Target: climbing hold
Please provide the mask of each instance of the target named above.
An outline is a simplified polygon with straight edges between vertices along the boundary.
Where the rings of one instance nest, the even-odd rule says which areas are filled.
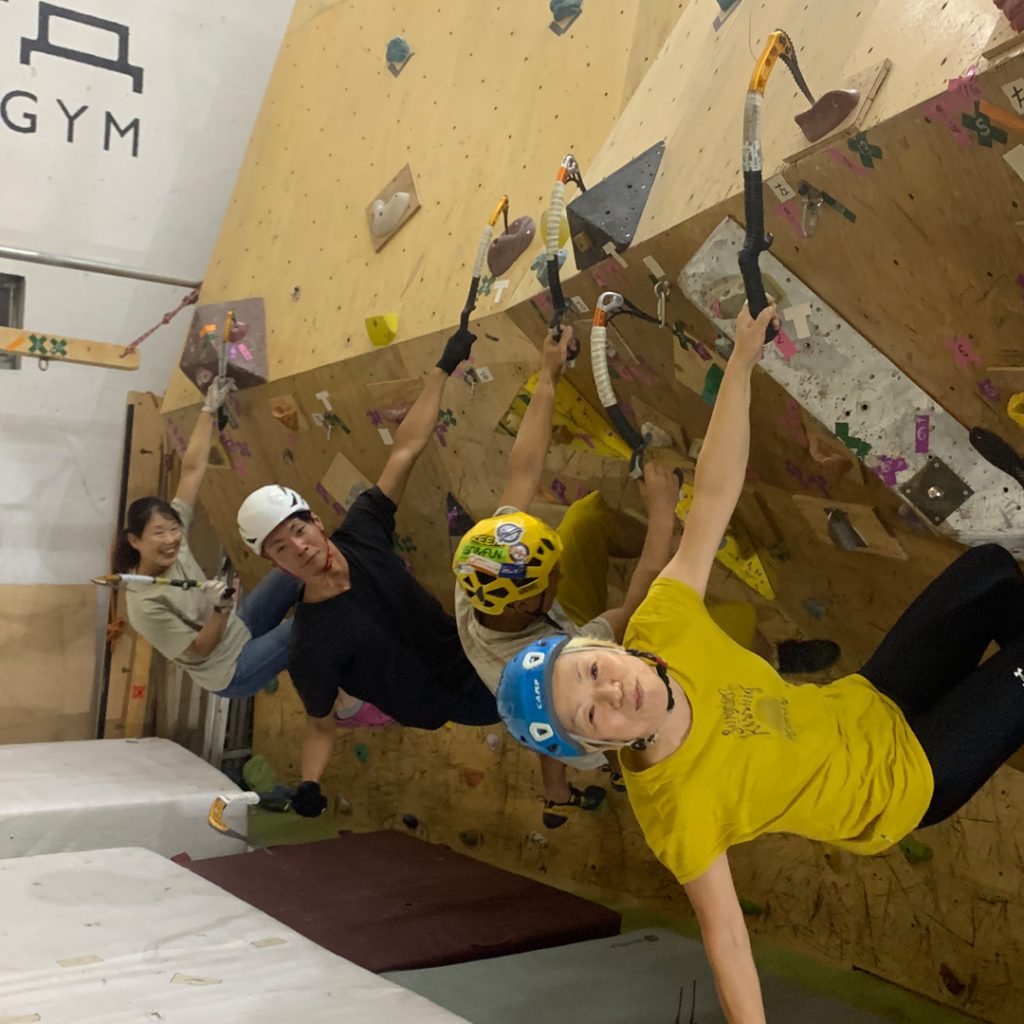
[[[701,398],[709,405],[714,405],[717,398],[722,381],[724,377],[724,371],[717,363],[713,363],[709,367],[706,375],[701,394]]]
[[[545,288],[549,287],[547,257],[546,252],[542,251],[535,259],[531,265],[531,269],[535,271],[539,283]],[[563,248],[558,251],[558,265],[560,269],[567,260],[567,250]]]
[[[534,831],[529,834],[529,840],[535,845],[541,848],[546,848],[549,844],[548,838],[538,831]]]
[[[495,278],[502,276],[529,247],[536,234],[536,224],[531,216],[523,216],[512,221],[506,230],[491,241],[487,256],[488,267]]]
[[[499,736],[494,733],[488,733],[485,738],[485,743],[490,750],[495,752],[501,747],[501,741]]]
[[[459,832],[459,839],[466,847],[474,848],[482,844],[484,837],[480,831],[476,830],[465,830]]]
[[[1020,426],[1024,427],[1024,393],[1018,393],[1011,396],[1007,405],[1007,412],[1011,419]]]
[[[567,216],[578,270],[587,269],[601,262],[607,257],[627,249],[632,242],[655,181],[665,149],[665,142],[659,142],[574,199],[567,207]]]
[[[249,325],[239,320],[233,320],[230,327],[229,334],[229,343],[236,344],[240,342],[249,334]]]
[[[467,784],[470,788],[474,788],[482,782],[485,776],[484,771],[466,766],[463,769],[463,776]]]
[[[947,990],[954,996],[961,996],[967,987],[965,983],[961,981],[949,966],[944,963],[940,963],[939,968],[940,977]]]
[[[385,238],[394,232],[408,209],[411,201],[411,193],[404,191],[396,191],[386,201],[381,198],[375,199],[371,205],[370,231],[376,238]]]
[[[277,676],[275,676],[263,687],[261,692],[268,694],[276,693],[279,687],[279,680]]]
[[[557,22],[571,17],[578,17],[582,9],[582,0],[550,0],[549,6],[553,17]]]
[[[401,816],[403,824],[409,829],[414,830],[419,827],[419,820],[414,814],[405,814]]]
[[[917,841],[909,835],[899,842],[898,846],[908,863],[913,864],[920,864],[931,860],[933,856],[933,851],[931,847]]]
[[[389,63],[396,64],[403,64],[411,55],[411,48],[407,42],[401,37],[394,37],[387,44],[386,58]]]
[[[340,815],[350,815],[352,812],[352,806],[349,800],[339,795],[335,799],[335,812]]]
[[[813,598],[805,598],[802,602],[804,609],[814,618],[818,620],[823,619],[827,611],[827,605],[823,601]]]
[[[354,745],[353,751],[357,759],[360,763],[365,763],[368,761],[370,754],[369,748],[363,743],[358,743]]]
[[[398,325],[398,315],[391,313],[367,318],[365,322],[368,335],[373,345],[381,348],[391,343],[397,335]]]
[[[249,298],[229,302],[201,306],[196,309],[179,363],[181,371],[203,392],[219,370],[219,360],[224,346],[221,339],[221,334],[228,312],[233,311],[241,320],[234,320],[228,329],[227,360],[228,375],[240,390],[267,383],[268,375],[264,305],[261,298]]]
[[[742,913],[746,916],[757,917],[763,913],[763,908],[757,903],[740,896],[739,901]]]

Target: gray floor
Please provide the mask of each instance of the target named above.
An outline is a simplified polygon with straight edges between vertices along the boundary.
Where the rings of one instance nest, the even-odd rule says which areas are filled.
[[[690,1020],[695,981],[695,1024],[725,1024],[701,943],[667,930],[647,929],[607,939],[441,968],[391,973],[387,977],[476,1024],[565,1024],[582,1020],[592,1024],[688,1024]],[[884,1018],[805,991],[775,976],[761,974],[768,1019],[795,1024],[886,1024]],[[682,1012],[677,1014],[682,991]]]

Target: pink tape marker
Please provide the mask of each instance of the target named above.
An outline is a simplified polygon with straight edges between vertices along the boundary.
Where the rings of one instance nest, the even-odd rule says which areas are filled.
[[[829,157],[837,164],[846,168],[859,177],[866,177],[869,172],[863,165],[850,159],[847,155],[837,148],[830,148],[828,152]]]
[[[787,362],[797,354],[797,349],[792,339],[787,335],[785,331],[780,329],[774,341],[775,346],[782,358]]]
[[[930,452],[930,416],[926,414],[919,414],[915,416],[915,452],[923,454]]]
[[[978,381],[978,387],[981,394],[987,399],[991,401],[998,401],[999,397],[999,392],[994,382],[990,379],[983,379]]]
[[[905,459],[901,457],[894,458],[886,455],[878,456],[878,463],[872,469],[887,486],[894,486],[898,483],[896,473],[908,469],[908,465]]]
[[[802,239],[806,237],[803,227],[802,209],[803,201],[799,196],[777,205],[776,212],[789,223],[798,239]]]
[[[946,341],[945,346],[953,353],[955,365],[960,368],[974,365],[981,366],[982,360],[972,345],[969,337],[963,336],[956,336]]]
[[[237,344],[237,350],[244,360],[251,362],[253,360],[253,356],[251,352],[244,343]]]

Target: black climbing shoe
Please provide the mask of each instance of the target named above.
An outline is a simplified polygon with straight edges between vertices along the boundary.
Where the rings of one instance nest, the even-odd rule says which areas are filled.
[[[552,801],[545,801],[545,809],[543,815],[543,823],[546,828],[551,829],[559,828],[567,822],[571,816],[581,811],[587,812],[596,810],[604,801],[606,794],[605,789],[599,786],[592,785],[583,790],[570,786],[570,798],[568,802],[562,803],[556,803]]]
[[[778,671],[782,674],[810,674],[822,671],[835,664],[841,653],[838,644],[830,640],[815,639],[806,641],[794,640],[784,640],[777,645]]]

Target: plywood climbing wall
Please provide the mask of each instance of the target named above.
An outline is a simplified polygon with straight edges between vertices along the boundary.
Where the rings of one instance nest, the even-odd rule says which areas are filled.
[[[359,4],[299,0],[203,289],[204,304],[260,295],[266,304],[269,383],[237,394],[203,496],[212,520],[250,582],[264,568],[234,540],[234,512],[248,490],[274,480],[298,488],[327,522],[338,522],[356,490],[380,472],[395,425],[458,319],[480,230],[500,193],[510,194],[512,215],[540,219],[559,160],[574,151],[590,188],[659,141],[666,147],[628,248],[578,274],[568,243],[564,283],[584,326],[602,290],[618,291],[653,313],[657,280],[667,281],[666,329],[620,318],[610,332],[615,389],[627,416],[662,425],[681,460],[704,433],[724,363],[715,343],[731,330],[728,260],[711,269],[700,255],[722,223],[743,221],[739,151],[743,94],[761,39],[780,23],[793,36],[812,89],[878,84],[857,130],[809,148],[792,121],[802,102],[781,68],[770,82],[764,117],[767,223],[775,235],[773,274],[792,291],[786,326],[806,378],[772,370],[788,353],[772,349],[754,380],[750,475],[733,527],[752,544],[775,597],[769,600],[719,564],[710,591],[714,600],[752,601],[768,637],[831,636],[844,648],[840,670],[857,670],[909,600],[958,553],[956,523],[931,523],[902,493],[914,474],[931,434],[917,414],[997,432],[1019,450],[1022,440],[1005,404],[1024,384],[1020,248],[1024,131],[1024,53],[1010,45],[992,63],[983,57],[999,16],[988,0],[875,0],[839,5],[744,0],[724,23],[710,1],[626,0],[609,8],[590,0],[567,32],[552,32],[546,3]],[[916,837],[930,847],[863,860],[790,837],[767,838],[735,853],[737,883],[757,935],[867,970],[989,1020],[1016,1024],[1024,1012],[1024,897],[1015,847],[1024,807],[1024,777],[1006,768],[953,822]],[[345,736],[325,785],[351,828],[406,827],[498,863],[592,892],[683,910],[683,894],[647,852],[624,799],[612,796],[605,811],[551,834],[541,828],[535,763],[497,730],[446,729],[430,734],[396,730]],[[485,280],[474,319],[476,384],[460,373],[448,383],[435,439],[417,467],[398,518],[396,545],[423,584],[450,603],[449,516],[488,514],[502,488],[510,443],[507,413],[536,367],[548,307],[532,264],[540,252],[540,236],[499,281]],[[637,507],[624,462],[567,413],[539,497],[549,511],[597,486],[614,505]],[[892,368],[902,391],[864,385],[839,411],[835,332],[800,310],[818,301]],[[303,716],[289,686],[259,700],[257,749],[296,777]],[[404,167],[419,206],[381,246],[370,236],[366,209]],[[1019,484],[986,468],[983,488],[1004,517],[994,534],[1011,538],[1022,526]],[[180,375],[170,383],[165,411],[170,438],[183,449],[199,396]],[[837,546],[819,520],[828,506],[845,510],[868,544],[854,551]],[[567,376],[576,400],[598,405],[585,357]],[[389,70],[386,44],[397,35],[409,43],[406,63]],[[805,218],[802,182],[818,200],[816,225]],[[921,409],[898,407],[912,388]]]

